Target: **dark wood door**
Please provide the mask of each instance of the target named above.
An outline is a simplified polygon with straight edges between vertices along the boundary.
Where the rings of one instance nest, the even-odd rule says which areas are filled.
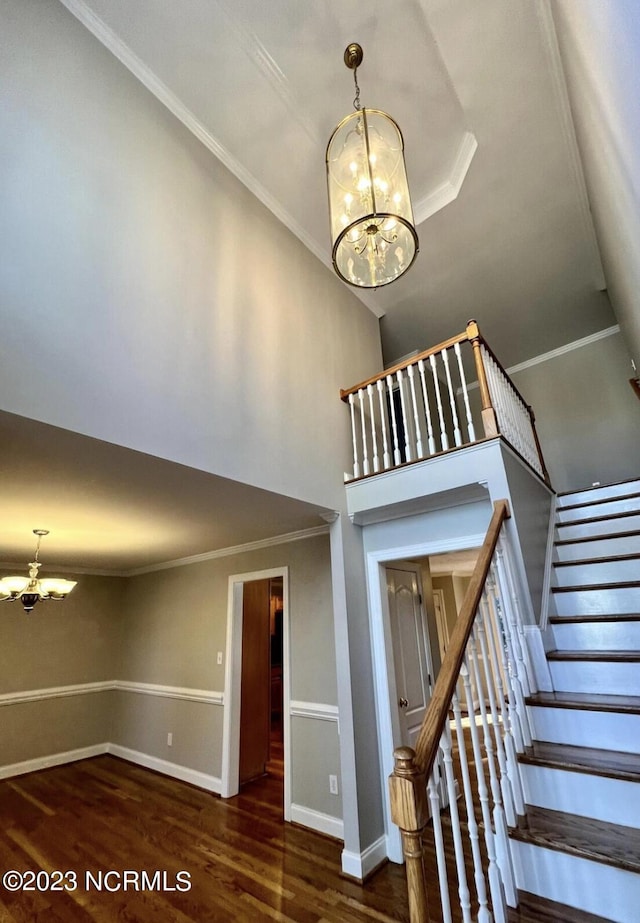
[[[270,701],[270,581],[266,579],[244,583],[243,592],[242,669],[241,694],[240,736],[239,781],[240,785],[263,774],[269,757]]]

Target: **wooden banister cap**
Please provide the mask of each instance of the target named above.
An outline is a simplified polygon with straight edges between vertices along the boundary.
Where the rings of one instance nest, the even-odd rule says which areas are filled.
[[[413,775],[416,770],[415,762],[416,752],[410,747],[406,746],[402,746],[394,749],[394,774],[404,776]]]

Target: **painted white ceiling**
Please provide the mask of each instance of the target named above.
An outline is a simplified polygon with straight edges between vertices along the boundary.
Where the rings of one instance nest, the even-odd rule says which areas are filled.
[[[324,169],[325,145],[334,126],[352,109],[354,82],[341,57],[351,40],[363,44],[365,57],[358,74],[364,105],[386,109],[401,125],[422,251],[410,273],[389,287],[361,295],[380,320],[386,361],[449,338],[474,317],[506,367],[611,325],[614,321],[606,294],[548,0],[369,0],[365,3],[318,0],[60,0],[158,96],[327,266],[330,252]],[[31,529],[41,526],[52,530],[42,546],[42,561],[121,571],[319,525],[323,510],[3,413],[0,422],[3,527],[0,560],[28,561],[34,548]]]

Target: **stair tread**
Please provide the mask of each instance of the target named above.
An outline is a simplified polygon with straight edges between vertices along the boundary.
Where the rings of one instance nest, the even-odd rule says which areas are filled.
[[[544,741],[534,740],[531,746],[525,748],[524,753],[518,756],[519,762],[581,772],[635,782],[640,781],[640,754],[577,746]]]
[[[640,696],[633,696],[596,693],[556,692],[539,692],[526,698],[526,703],[529,705],[591,711],[601,711],[623,713],[635,713],[640,714]]]
[[[583,661],[631,663],[640,662],[640,651],[636,650],[569,650],[560,649],[547,652],[547,660]]]
[[[550,624],[581,623],[590,623],[601,622],[605,623],[626,622],[631,622],[640,620],[640,613],[600,613],[596,614],[553,615],[549,617]]]
[[[561,521],[556,521],[556,528],[561,528],[578,525],[591,524],[596,522],[607,521],[636,516],[640,516],[640,510],[624,511],[580,519]]]
[[[606,489],[610,487],[618,487],[627,484],[633,483],[639,480],[638,476],[619,481],[603,484],[593,485],[589,487],[574,489],[557,493],[557,497],[562,497],[569,496],[574,494]]]
[[[590,584],[567,586],[555,586],[551,588],[553,593],[562,593],[567,592],[594,591],[608,589],[617,589],[636,588],[640,587],[640,580],[634,580],[632,581],[618,581]]]
[[[595,535],[583,536],[570,539],[557,539],[553,542],[555,546],[563,546],[587,542],[594,542],[608,540],[613,540],[623,538],[630,538],[640,536],[640,530],[630,530],[630,531],[611,533],[602,533]],[[562,525],[568,525],[567,522]]]
[[[596,564],[608,564],[622,561],[635,560],[640,560],[640,552],[628,553],[619,555],[605,556],[587,558],[565,561],[559,561],[553,562],[553,567],[563,568],[562,567],[578,566]]]
[[[574,855],[633,872],[640,872],[640,830],[634,828],[538,807],[527,804],[525,815],[519,819],[516,827],[510,829],[510,836],[514,839]]]
[[[558,511],[562,511],[587,507],[593,507],[608,503],[630,500],[640,498],[640,492],[635,492],[614,496],[609,496],[595,500],[559,506]]]
[[[518,908],[507,908],[507,923],[612,923],[611,920],[526,892],[518,891]]]

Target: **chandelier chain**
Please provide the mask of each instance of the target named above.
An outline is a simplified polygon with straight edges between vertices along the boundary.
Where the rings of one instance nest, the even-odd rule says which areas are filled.
[[[354,74],[354,81],[356,92],[353,102],[354,107],[357,111],[361,111],[360,94],[360,88],[357,79],[357,66],[353,68]]]

